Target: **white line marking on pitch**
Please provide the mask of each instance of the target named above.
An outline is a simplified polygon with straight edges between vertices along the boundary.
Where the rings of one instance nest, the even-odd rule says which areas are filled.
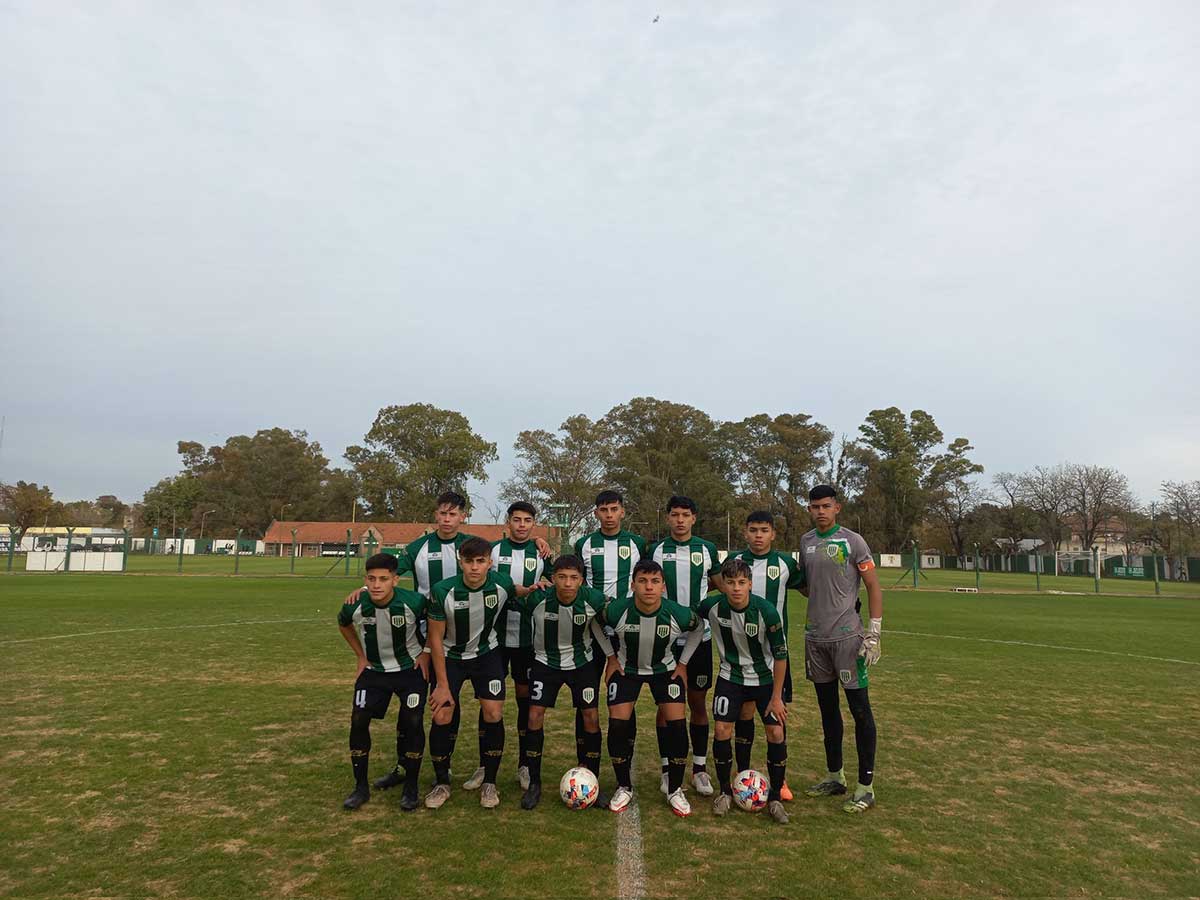
[[[1112,651],[1011,640],[990,639],[964,636],[903,631],[887,629],[887,633],[911,636],[917,636],[1021,646],[1079,652],[1153,661],[1158,661],[1191,665],[1200,665],[1200,661],[1166,658]]]
[[[0,646],[33,642],[112,634],[138,632],[232,627],[248,625],[279,624],[326,621],[322,618],[252,620],[221,623],[140,627],[104,630],[80,633],[40,636],[40,637],[0,641]]]
[[[617,893],[620,900],[641,900],[645,896],[646,880],[643,856],[643,847],[638,804],[636,799],[626,809],[618,814],[616,837]]]

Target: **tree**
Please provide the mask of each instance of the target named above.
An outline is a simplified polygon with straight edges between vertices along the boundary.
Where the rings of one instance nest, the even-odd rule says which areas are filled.
[[[1053,467],[1038,467],[1018,477],[1018,495],[1021,501],[1032,509],[1037,517],[1040,536],[1045,540],[1047,548],[1052,547],[1056,553],[1061,547],[1065,529],[1065,517],[1069,514],[1070,496],[1067,466],[1061,464]]]
[[[1187,482],[1166,481],[1162,483],[1161,492],[1164,502],[1167,521],[1155,522],[1155,534],[1165,547],[1173,545],[1176,556],[1183,556],[1200,545],[1200,479]]]
[[[160,536],[167,536],[173,528],[186,527],[196,507],[201,487],[197,477],[184,474],[163,479],[145,492],[140,508],[143,529],[160,528]]]
[[[467,418],[459,412],[439,409],[428,403],[382,408],[364,439],[365,446],[350,446],[344,454],[352,465],[371,516],[426,521],[430,517],[437,495],[451,489],[466,496],[468,479],[487,481],[486,465],[497,460],[496,445],[473,432]]]
[[[1126,477],[1115,469],[1101,466],[1070,464],[1064,467],[1068,512],[1075,519],[1084,548],[1093,547],[1098,534],[1119,511],[1131,501]]]
[[[129,511],[129,507],[113,495],[102,495],[95,500],[94,505],[101,520],[99,524],[103,527],[120,528],[124,526],[125,518]]]
[[[1009,553],[1015,553],[1021,541],[1038,532],[1037,516],[1025,501],[1021,475],[1009,472],[1001,472],[993,477],[992,482],[1001,492],[1001,505],[997,505],[994,521],[1002,533],[1003,546],[1007,547]],[[1046,538],[1041,535],[1041,540],[1046,544]]]
[[[970,517],[982,504],[991,502],[991,495],[976,482],[961,478],[953,481],[937,492],[930,507],[931,518],[941,526],[955,554],[960,558],[965,556],[972,522]]]
[[[55,505],[52,493],[48,486],[40,486],[36,483],[18,482],[14,485],[0,485],[0,502],[3,506],[8,523],[18,527],[23,532],[33,526],[45,525]]]

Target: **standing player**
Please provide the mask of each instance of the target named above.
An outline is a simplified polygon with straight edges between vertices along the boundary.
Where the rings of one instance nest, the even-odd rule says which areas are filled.
[[[518,782],[523,790],[529,787],[529,766],[527,754],[527,735],[529,711],[529,689],[528,674],[532,653],[528,623],[517,603],[506,605],[500,620],[501,650],[506,670],[511,674],[517,706],[518,768]],[[530,588],[541,581],[545,565],[531,537],[536,519],[536,508],[530,503],[519,501],[510,505],[507,511],[508,535],[492,547],[492,569],[513,579],[514,585]],[[478,768],[462,786],[468,790],[478,789],[484,781],[485,761],[481,756]]]
[[[688,643],[700,644],[703,633],[701,623],[694,610],[685,609],[665,598],[662,567],[647,558],[633,568],[633,597],[612,599],[605,608],[604,619],[616,635],[616,656],[607,667],[607,696],[609,711],[608,750],[618,785],[608,807],[615,812],[623,811],[632,801],[630,721],[641,687],[648,684],[656,704],[666,720],[665,736],[668,761],[668,804],[677,816],[689,816],[692,810],[682,788],[687,749],[685,718],[686,666],[675,654],[677,637],[688,633]]]
[[[801,538],[801,557],[804,562],[808,599],[805,633],[805,676],[814,683],[822,721],[828,776],[807,790],[810,796],[829,796],[847,793],[842,754],[843,725],[837,689],[840,682],[855,723],[855,740],[858,757],[858,783],[852,796],[842,806],[847,813],[861,813],[874,806],[873,772],[876,749],[876,728],[868,696],[868,666],[877,662],[881,654],[882,593],[870,549],[860,535],[836,524],[841,508],[834,487],[819,484],[809,492],[809,511],[816,527]],[[869,626],[865,633],[858,608],[859,582],[867,587]]]
[[[746,548],[730,555],[746,562],[752,570],[752,592],[773,604],[780,615],[786,635],[789,623],[787,596],[788,589],[800,589],[804,583],[803,567],[791,555],[774,550],[773,545],[776,535],[773,516],[768,511],[754,511],[748,515],[745,528]],[[735,727],[735,754],[739,771],[749,768],[755,729],[752,713],[739,719]],[[789,661],[783,683],[782,694],[785,705],[792,702],[792,677]],[[781,788],[782,798],[790,802],[794,796],[785,782]]]
[[[358,660],[350,734],[350,753],[356,788],[342,804],[348,809],[356,809],[369,800],[370,791],[367,780],[370,746],[370,719],[384,717],[393,694],[399,698],[405,745],[400,748],[402,764],[406,770],[400,807],[409,812],[418,807],[417,782],[426,740],[422,720],[426,698],[429,660],[424,653],[418,624],[425,618],[426,600],[418,593],[398,588],[397,560],[389,554],[375,554],[366,561],[366,587],[355,594],[354,601],[345,603],[338,615],[339,630]]]
[[[429,702],[434,711],[429,743],[437,783],[425,799],[426,808],[437,809],[450,797],[450,762],[456,738],[451,725],[463,683],[469,679],[479,700],[484,722],[479,739],[481,757],[485,759],[485,774],[480,793],[480,806],[493,809],[500,803],[495,781],[504,747],[503,702],[505,694],[504,665],[499,648],[498,620],[505,606],[516,598],[515,586],[506,575],[491,571],[491,546],[485,539],[469,538],[458,548],[461,573],[434,585],[428,608],[428,639],[436,681]]]
[[[710,589],[711,576],[717,573],[719,561],[715,545],[692,534],[697,518],[697,506],[691,498],[673,495],[667,503],[666,515],[670,536],[652,547],[648,555],[663,568],[667,599],[685,608],[696,609]],[[692,782],[701,796],[711,796],[714,792],[711,780],[706,770],[706,755],[709,733],[707,693],[711,689],[713,668],[711,634],[705,623],[703,641],[688,663],[687,682],[687,698],[689,709],[689,734],[692,751]],[[663,755],[661,791],[667,792],[667,759]],[[660,716],[656,723],[661,745],[664,737],[665,722]],[[677,652],[683,648],[682,637],[677,645]]]
[[[599,529],[579,539],[574,546],[575,555],[579,556],[585,564],[585,578],[587,586],[599,590],[610,600],[631,597],[631,574],[635,566],[645,555],[645,543],[641,537],[623,529],[622,523],[626,513],[622,494],[614,490],[602,490],[596,497],[594,514],[599,524]],[[575,729],[577,748],[583,749],[586,734],[581,713],[577,711]],[[631,754],[636,732],[636,719],[631,719],[630,736]],[[604,663],[598,653],[594,653],[598,678]]]
[[[720,657],[720,670],[714,694],[713,711],[716,721],[713,751],[721,792],[714,802],[714,814],[723,816],[729,811],[732,800],[731,772],[733,757],[731,742],[735,723],[745,711],[752,715],[756,708],[764,723],[768,744],[767,752],[770,789],[767,811],[774,820],[783,824],[789,822],[779,794],[785,781],[787,752],[784,730],[786,714],[782,693],[788,658],[786,636],[780,615],[772,604],[751,592],[752,573],[748,564],[738,558],[728,558],[720,569],[723,593],[709,596],[699,604],[699,615],[710,626]]]
[[[588,768],[599,779],[601,740],[598,709],[599,680],[595,666],[593,644],[600,647],[606,659],[613,656],[613,648],[598,621],[606,600],[600,591],[584,586],[584,563],[574,554],[558,557],[553,566],[552,587],[536,591],[518,601],[529,625],[533,658],[529,672],[529,713],[527,739],[528,746],[529,784],[521,802],[522,809],[533,809],[541,799],[541,769],[544,745],[544,711],[555,706],[558,693],[563,685],[569,686],[573,704],[583,717],[585,743],[577,757],[578,765]]]

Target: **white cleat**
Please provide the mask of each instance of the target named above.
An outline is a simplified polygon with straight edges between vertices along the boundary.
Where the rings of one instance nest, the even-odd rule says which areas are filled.
[[[480,803],[481,807],[488,809],[496,808],[500,803],[500,799],[496,785],[488,783],[482,785],[480,793]]]
[[[451,792],[450,786],[446,784],[437,784],[426,796],[424,800],[424,805],[429,809],[438,809],[449,799]]]
[[[668,802],[672,810],[677,816],[682,817],[690,816],[691,812],[691,807],[689,802],[683,792],[682,787],[668,796]]]
[[[610,811],[617,813],[621,812],[627,808],[633,801],[633,793],[632,789],[625,787],[618,787],[610,799],[609,804]]]
[[[520,766],[517,771],[517,781],[522,791],[528,790],[530,783],[530,774],[528,766]]]
[[[693,784],[698,794],[705,797],[712,796],[715,792],[710,776],[707,772],[702,771],[693,773],[692,778]]]
[[[474,772],[471,777],[466,780],[463,784],[464,790],[478,790],[484,782],[485,774],[485,769],[479,766]]]
[[[663,772],[661,776],[660,790],[663,795],[669,795],[669,777],[667,772]]]

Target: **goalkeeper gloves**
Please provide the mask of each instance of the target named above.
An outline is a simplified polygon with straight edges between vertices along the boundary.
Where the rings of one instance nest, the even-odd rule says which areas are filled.
[[[881,640],[882,618],[872,618],[864,635],[863,643],[858,655],[863,657],[866,665],[870,666],[876,664],[881,656]]]

